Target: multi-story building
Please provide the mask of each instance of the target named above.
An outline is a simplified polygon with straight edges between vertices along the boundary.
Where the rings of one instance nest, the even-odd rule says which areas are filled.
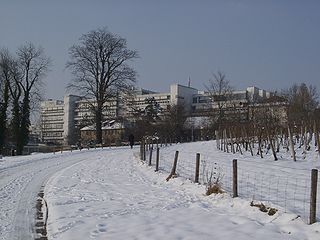
[[[76,124],[77,114],[78,113],[74,110],[77,109],[79,105],[79,102],[81,102],[81,97],[73,95],[68,95],[64,97],[64,114],[63,135],[63,144],[71,144],[75,143],[78,136],[75,130]]]
[[[191,116],[197,117],[201,116],[216,115],[220,114],[220,109],[222,109],[225,115],[229,116],[233,116],[237,115],[238,118],[244,120],[248,119],[248,106],[254,103],[258,103],[265,99],[269,98],[272,94],[271,93],[256,87],[249,87],[245,90],[235,91],[222,95],[218,95],[213,93],[207,92],[199,92],[193,96],[193,100],[191,106]]]
[[[202,116],[207,116],[213,113],[223,105],[226,112],[236,111],[241,113],[244,117],[248,117],[248,105],[252,102],[258,102],[258,100],[269,98],[272,94],[255,87],[250,87],[242,91],[235,91],[230,94],[225,96],[213,95],[207,92],[201,91],[194,88],[177,84],[171,84],[169,92],[163,93],[159,93],[142,89],[137,89],[131,97],[119,96],[109,100],[105,105],[103,116],[103,121],[122,118],[129,118],[133,116],[136,111],[142,113],[148,107],[148,99],[155,101],[161,109],[164,112],[174,105],[179,105],[183,106],[188,114],[195,117]],[[91,109],[96,104],[94,100],[83,99],[79,96],[69,95],[64,97],[64,101],[58,101],[49,100],[41,103],[41,111],[42,141],[49,142],[69,144],[75,143],[80,136],[80,129],[90,125],[94,126],[94,115]]]
[[[72,139],[72,133],[75,126],[75,117],[74,115],[77,101],[79,101],[80,97],[72,95],[64,96],[64,100],[54,100],[50,99],[46,101],[42,101],[40,105],[40,121],[41,131],[40,135],[41,141],[45,143],[60,144],[67,143],[68,139]]]
[[[279,124],[283,126],[287,125],[288,115],[288,102],[282,97],[276,96],[272,96],[269,98],[264,99],[257,103],[250,104],[248,107],[248,116],[249,120],[253,120],[257,121],[257,120],[263,123],[268,123]]]
[[[165,111],[169,109],[172,105],[180,105],[184,106],[185,110],[190,113],[192,100],[194,95],[198,93],[197,89],[177,84],[172,84],[170,87],[170,92],[164,93],[159,93],[148,91],[142,90],[136,91],[133,99],[128,107],[129,107],[124,115],[131,115],[134,111],[138,110],[143,111],[148,105],[147,99],[154,99],[159,105],[159,107]]]
[[[59,100],[53,100],[52,99],[45,101],[41,102],[41,110],[40,114],[41,118],[41,132],[40,137],[43,142],[50,143],[63,143],[63,135],[64,129],[63,131],[64,119],[64,102]]]

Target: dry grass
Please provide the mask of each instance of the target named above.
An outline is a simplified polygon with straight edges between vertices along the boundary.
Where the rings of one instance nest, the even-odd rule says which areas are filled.
[[[260,209],[259,210],[266,213],[270,216],[273,216],[278,210],[275,208],[268,207],[266,206],[262,203],[258,203],[256,204],[252,201],[251,200],[250,206],[256,207]]]
[[[218,174],[212,170],[209,175],[208,171],[206,176],[207,178],[206,195],[208,196],[212,194],[220,194],[225,192],[222,190],[221,183],[222,176],[219,172]]]
[[[219,194],[224,193],[224,192],[221,187],[220,184],[216,183],[211,184],[213,183],[209,184],[208,183],[206,190],[206,195],[208,196],[212,194]]]

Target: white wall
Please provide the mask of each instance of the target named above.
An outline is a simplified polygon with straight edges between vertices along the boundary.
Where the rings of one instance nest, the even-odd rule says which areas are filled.
[[[173,84],[170,86],[171,104],[174,105],[182,105],[186,108],[184,109],[189,112],[191,109],[192,104],[193,96],[198,93],[198,90],[194,88],[189,87],[180,85],[178,84]]]

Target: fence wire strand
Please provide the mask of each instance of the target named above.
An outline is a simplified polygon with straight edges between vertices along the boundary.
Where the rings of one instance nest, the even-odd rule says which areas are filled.
[[[291,212],[296,214],[302,218],[307,223],[310,207],[310,202],[311,181],[309,175],[297,174],[297,176],[291,176],[287,175],[282,172],[281,176],[266,174],[265,170],[268,166],[250,161],[241,161],[238,165],[238,189],[239,197],[245,198],[253,201],[262,202],[273,207],[279,208],[286,212]],[[232,161],[218,161],[212,156],[202,154],[200,159],[199,180],[199,184],[207,184],[212,173],[213,181],[219,177],[220,184],[225,191],[230,193],[232,192],[233,174]],[[190,151],[181,151],[178,158],[177,171],[178,176],[194,181],[195,177],[196,159],[196,152]],[[159,170],[170,173],[173,164],[175,151],[173,147],[165,147],[160,150],[159,161]],[[320,184],[318,184],[317,190],[317,204],[320,204]],[[153,149],[152,160],[152,165],[155,165],[156,159],[156,149]],[[150,149],[146,154],[146,161],[149,161]],[[317,215],[317,220],[320,221],[320,215],[318,210]],[[252,170],[253,163],[255,171]]]

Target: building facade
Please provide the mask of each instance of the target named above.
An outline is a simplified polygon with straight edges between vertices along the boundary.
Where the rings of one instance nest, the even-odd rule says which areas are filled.
[[[136,113],[143,113],[146,109],[148,105],[148,99],[156,102],[160,109],[164,113],[174,105],[179,105],[184,107],[186,113],[191,116],[195,117],[212,115],[218,109],[223,105],[224,111],[229,112],[236,111],[241,113],[245,119],[248,117],[248,107],[250,103],[269,98],[272,94],[264,90],[254,87],[249,87],[245,90],[232,92],[229,96],[225,96],[213,95],[207,92],[198,90],[194,88],[177,84],[171,84],[169,92],[159,93],[142,89],[135,90],[133,95],[129,97],[125,96],[119,96],[108,101],[105,105],[103,114],[105,122],[115,119],[129,119]],[[64,97],[64,101],[54,100],[49,100],[41,103],[41,134],[43,142],[62,144],[75,144],[82,135],[91,138],[89,131],[86,127],[94,125],[94,115],[91,109],[96,104],[94,100],[83,99],[79,96],[69,95]],[[107,127],[105,132],[112,132],[114,129],[109,130]]]
[[[109,120],[111,121],[105,121],[102,125],[102,140],[103,138],[102,144],[111,146],[112,145],[119,145],[124,138],[125,138],[126,132],[125,123],[114,120]],[[81,144],[85,145],[89,145],[94,143],[96,138],[96,134],[95,127],[94,125],[90,125],[82,128],[80,130]]]
[[[43,101],[40,105],[41,109],[40,113],[41,129],[40,137],[41,141],[50,144],[50,143],[55,144],[62,144],[64,139],[63,136],[64,128],[63,130],[64,120],[64,102],[59,100],[53,100],[49,99],[51,100]]]

